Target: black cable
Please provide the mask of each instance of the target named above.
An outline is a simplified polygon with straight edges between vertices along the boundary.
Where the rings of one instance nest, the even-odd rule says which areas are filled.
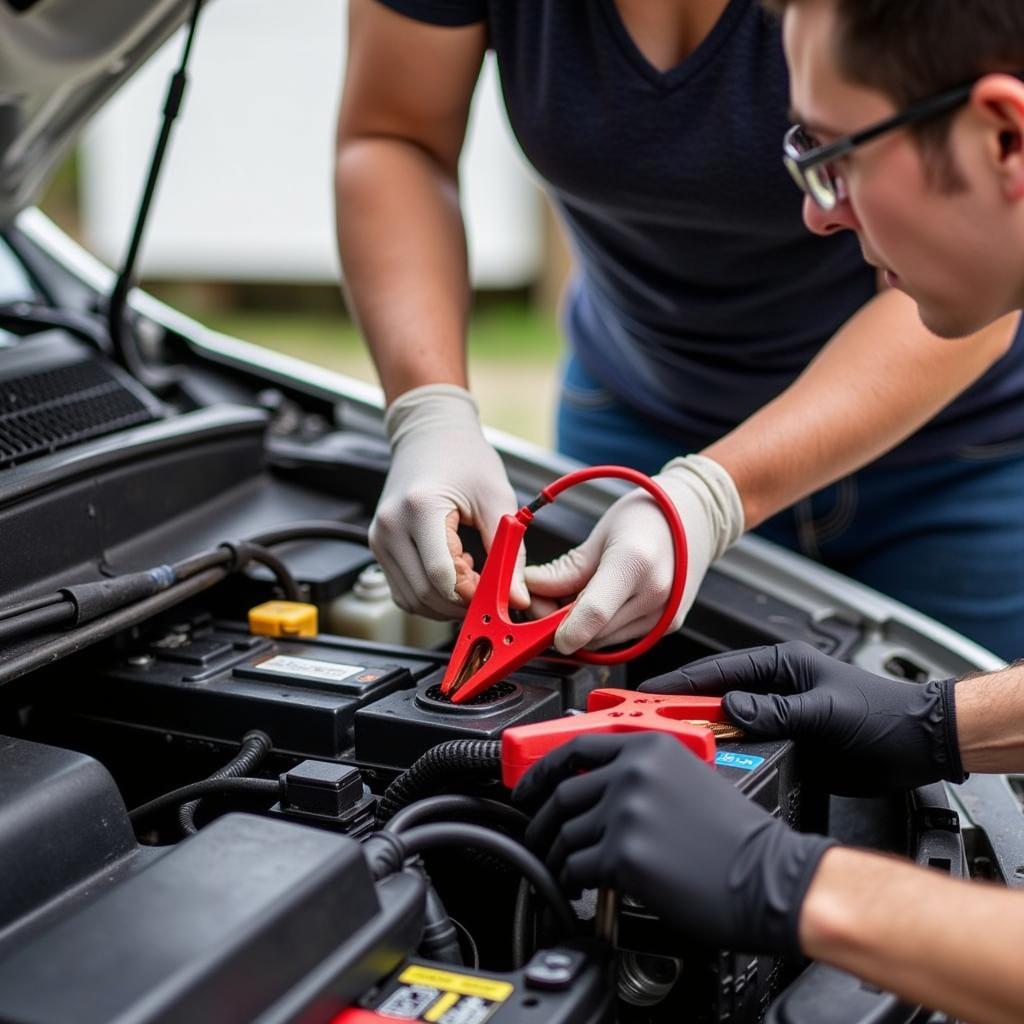
[[[171,564],[179,580],[186,580],[199,573],[211,568],[231,565],[233,557],[232,553],[227,547],[221,547],[210,551],[202,552]]]
[[[388,786],[378,804],[376,814],[379,828],[404,807],[426,797],[437,795],[443,789],[450,786],[465,787],[466,783],[496,781],[501,777],[501,742],[496,740],[473,740],[463,739],[443,742],[433,747],[416,760],[411,767]]]
[[[299,522],[276,528],[250,538],[252,543],[268,547],[294,540],[315,539],[333,539],[363,544],[368,542],[369,533],[368,528],[326,520],[312,520]]]
[[[524,832],[530,820],[523,812],[495,800],[461,794],[445,794],[420,800],[399,810],[383,828],[400,834],[422,823],[439,818],[458,817],[490,817],[497,824],[514,834],[520,835]]]
[[[0,643],[72,621],[75,616],[75,606],[68,600],[60,600],[54,603],[28,611],[17,616],[0,621]]]
[[[55,593],[46,596],[26,601],[0,609],[0,621],[16,617],[42,608],[61,603],[66,599],[61,594]]]
[[[135,270],[145,230],[174,122],[180,111],[188,80],[187,69],[203,0],[194,0],[181,61],[170,81],[163,111],[163,118],[136,216],[128,249],[122,267],[108,301],[108,319],[110,336],[116,358],[135,377],[154,390],[160,390],[175,382],[174,375],[159,372],[146,365],[136,347],[125,317],[128,294],[133,286]]]
[[[284,788],[279,780],[244,778],[212,778],[184,786],[156,798],[132,810],[129,814],[129,819],[133,825],[148,816],[162,810],[180,805],[185,802],[213,794],[237,794],[280,798]]]
[[[428,877],[428,881],[424,910],[424,922],[418,949],[419,954],[429,959],[460,966],[464,964],[455,924],[449,915],[445,906]]]
[[[246,542],[245,549],[250,561],[264,565],[272,572],[283,593],[286,600],[300,603],[303,599],[301,588],[293,575],[284,562],[264,546],[251,542]]]
[[[330,521],[304,521],[267,532],[248,541],[225,545],[189,557],[177,563],[92,584],[83,584],[0,611],[0,643],[82,618],[89,623],[5,660],[0,652],[0,685],[109,636],[127,626],[132,626],[205,590],[252,560],[270,567],[288,600],[302,600],[301,588],[286,565],[266,546],[298,539],[318,537],[366,543],[367,529]],[[126,606],[118,606],[112,596],[109,613],[100,603],[123,589],[125,595],[141,593],[131,587],[148,586],[159,579],[161,588],[172,578],[178,581],[152,597],[140,596]],[[83,616],[83,601],[87,595],[90,603],[89,620]]]
[[[267,734],[259,730],[253,730],[245,734],[239,749],[231,760],[211,774],[206,781],[249,776],[257,769],[272,748],[272,741]],[[201,799],[194,799],[182,804],[178,811],[178,820],[184,834],[194,834],[197,830],[193,820],[201,803]]]
[[[560,890],[552,875],[540,860],[515,840],[501,833],[467,823],[436,823],[419,826],[397,836],[393,833],[377,833],[375,837],[391,836],[388,846],[393,850],[404,852],[405,857],[455,845],[482,849],[509,863],[527,879],[551,911],[564,937],[569,939],[576,931],[576,920],[570,905]],[[371,868],[384,868],[390,873],[398,868],[386,858],[389,851],[387,847],[369,851],[370,855],[384,851],[385,857],[371,864]]]
[[[54,661],[77,652],[124,629],[135,626],[215,585],[228,576],[226,568],[211,568],[175,585],[154,596],[125,607],[94,621],[32,645],[30,649],[17,651],[12,654],[0,651],[0,685],[40,668],[51,665]]]
[[[512,964],[515,969],[522,967],[526,962],[534,944],[532,896],[529,883],[524,877],[518,886],[514,908],[512,928]]]

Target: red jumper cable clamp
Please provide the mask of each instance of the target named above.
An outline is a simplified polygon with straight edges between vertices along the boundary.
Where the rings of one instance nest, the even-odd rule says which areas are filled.
[[[716,753],[716,728],[720,722],[722,738],[731,738],[740,734],[730,726],[719,697],[655,695],[616,689],[598,689],[589,694],[586,713],[508,729],[502,734],[502,783],[511,790],[531,766],[553,749],[580,735],[595,733],[617,733],[655,731],[668,733],[707,764],[714,764]]]
[[[623,662],[645,653],[660,639],[672,621],[681,602],[686,579],[687,555],[685,532],[677,510],[663,489],[647,476],[624,466],[596,466],[570,473],[544,488],[533,502],[519,509],[516,514],[503,516],[496,531],[473,598],[469,606],[440,689],[456,704],[467,702],[550,646],[556,630],[574,606],[567,605],[539,620],[517,623],[509,619],[508,599],[519,548],[535,512],[572,486],[597,478],[621,478],[642,487],[655,500],[666,519],[672,536],[674,556],[674,580],[665,609],[651,632],[639,642],[622,649],[606,652],[578,651],[573,657],[585,662],[603,664]]]

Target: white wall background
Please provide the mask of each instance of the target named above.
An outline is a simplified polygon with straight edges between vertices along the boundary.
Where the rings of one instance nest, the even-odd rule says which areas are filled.
[[[142,256],[143,274],[167,278],[260,281],[335,281],[338,277],[331,189],[334,125],[345,50],[345,3],[341,0],[218,0],[203,11],[191,63],[190,88],[171,143]],[[541,204],[506,122],[490,61],[477,91],[462,168],[463,203],[470,243],[471,272],[476,286],[498,288],[521,286],[535,280],[542,258]],[[173,38],[110,103],[91,126],[83,142],[81,171],[83,224],[88,244],[106,261],[117,264],[122,258],[156,133],[168,78],[180,57],[182,36]]]

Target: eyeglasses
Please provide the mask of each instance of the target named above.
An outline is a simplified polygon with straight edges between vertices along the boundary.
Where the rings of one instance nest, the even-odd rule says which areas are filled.
[[[976,82],[971,82],[918,102],[886,119],[827,145],[820,145],[813,135],[800,125],[793,126],[785,135],[783,157],[784,163],[797,185],[824,211],[830,211],[847,198],[845,181],[836,171],[833,163],[858,147],[896,129],[935,118],[952,111],[968,101]],[[1024,72],[1013,75],[1024,80]]]

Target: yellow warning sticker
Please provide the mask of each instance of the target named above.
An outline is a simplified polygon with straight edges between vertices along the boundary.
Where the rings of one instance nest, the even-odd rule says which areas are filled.
[[[410,965],[401,974],[398,980],[407,985],[431,987],[447,993],[475,997],[495,1002],[504,1002],[514,992],[514,985],[509,982],[470,975],[458,974],[419,965]]]

